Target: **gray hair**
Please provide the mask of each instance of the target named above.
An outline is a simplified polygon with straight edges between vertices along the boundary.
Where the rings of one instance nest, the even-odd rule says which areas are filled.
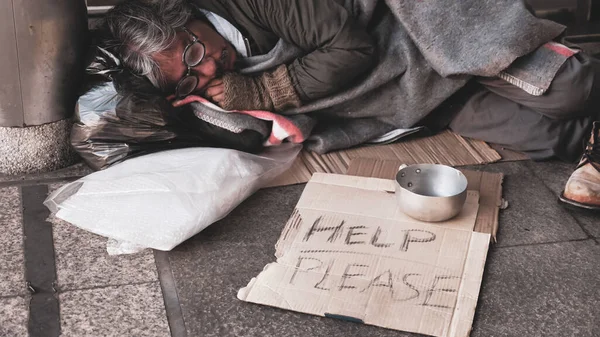
[[[177,30],[185,25],[192,18],[192,8],[183,0],[127,0],[117,5],[105,15],[105,27],[110,31],[111,39],[107,41],[108,47],[116,49],[124,65],[138,75],[146,76],[155,87],[164,89],[165,80],[156,61],[152,58],[153,54],[168,50],[175,40]]]

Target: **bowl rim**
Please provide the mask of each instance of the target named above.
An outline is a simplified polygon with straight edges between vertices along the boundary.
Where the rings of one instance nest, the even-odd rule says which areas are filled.
[[[457,169],[453,167],[447,165],[441,164],[414,164],[408,165],[402,167],[401,166],[395,176],[395,182],[398,187],[403,190],[411,193],[420,197],[429,198],[452,198],[460,195],[464,193],[468,190],[468,180],[464,173]],[[417,193],[406,188],[401,185],[400,180],[400,174],[405,170],[412,169],[410,168],[421,167],[442,167],[445,169],[450,169],[454,171],[459,173],[461,183],[464,183],[464,187],[458,193],[446,196],[431,196]]]

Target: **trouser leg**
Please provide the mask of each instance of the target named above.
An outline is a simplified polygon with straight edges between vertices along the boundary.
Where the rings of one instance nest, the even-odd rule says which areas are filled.
[[[594,113],[590,102],[592,98],[592,88],[600,75],[595,76],[600,70],[600,61],[580,52],[568,59],[559,70],[546,93],[540,96],[534,96],[511,84],[499,78],[478,78],[479,83],[483,84],[490,91],[526,107],[530,108],[552,119],[570,119],[588,116]]]
[[[471,97],[457,114],[450,124],[452,130],[464,136],[500,144],[508,148],[524,152],[532,158],[538,160],[551,158],[555,156],[566,161],[576,161],[583,151],[583,145],[589,136],[593,121],[600,120],[600,62],[583,54],[570,58],[560,70],[547,93],[542,96],[533,96],[499,79],[484,79],[480,80],[485,87]]]
[[[583,139],[588,135],[595,118],[591,116],[565,120],[558,120],[549,118],[530,108],[524,106],[484,89],[471,98],[450,124],[450,128],[455,132],[466,137],[483,140],[488,142],[500,144],[510,149],[523,152],[535,160],[542,160],[556,156],[565,161],[576,161],[583,149]]]

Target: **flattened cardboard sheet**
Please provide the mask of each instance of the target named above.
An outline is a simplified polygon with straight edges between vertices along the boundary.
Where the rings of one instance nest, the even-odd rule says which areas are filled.
[[[468,336],[472,325],[490,239],[490,234],[473,232],[478,209],[478,191],[469,191],[465,207],[457,217],[449,221],[435,224],[417,221],[406,216],[400,211],[393,190],[393,181],[383,179],[316,173],[307,185],[276,246],[277,261],[266,266],[263,271],[238,293],[238,298],[245,301],[316,315],[344,319],[387,328],[435,336],[454,337]]]
[[[530,158],[526,155],[524,153],[511,150],[507,149],[500,145],[496,144],[489,144],[491,148],[498,152],[502,158],[500,162],[522,161],[526,160],[530,160]]]
[[[352,160],[359,158],[364,158],[382,160],[399,160],[406,164],[427,163],[434,163],[452,166],[475,165],[496,162],[502,158],[498,153],[484,142],[476,140],[464,138],[449,131],[445,131],[434,136],[399,142],[387,145],[364,146],[347,150],[332,152],[324,155],[303,151],[291,168],[268,186],[283,186],[308,182],[314,172],[327,173],[345,174]]]
[[[475,226],[474,230],[478,232],[491,234],[493,242],[495,242],[498,226],[499,211],[503,201],[502,196],[502,184],[504,175],[501,173],[495,173],[469,170],[458,168],[464,173],[468,181],[468,190],[478,191],[480,196],[480,204]],[[394,180],[399,167],[403,163],[399,161],[387,161],[368,159],[355,159],[350,164],[346,174],[350,175]]]

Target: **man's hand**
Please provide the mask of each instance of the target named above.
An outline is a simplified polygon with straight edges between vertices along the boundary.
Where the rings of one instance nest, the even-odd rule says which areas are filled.
[[[205,90],[205,97],[210,100],[222,107],[222,103],[225,97],[224,94],[224,87],[223,80],[219,78],[210,81],[207,86]]]
[[[255,110],[280,111],[289,108],[299,107],[302,103],[294,89],[286,67],[284,64],[272,71],[265,72],[257,76],[250,76],[234,73],[227,73],[221,78],[211,80],[204,91],[202,96],[226,110]],[[173,105],[177,107],[189,103],[189,100],[184,99],[173,102]]]
[[[219,89],[213,89],[212,93],[218,96],[212,97],[223,109],[230,110],[263,110],[275,112],[282,111],[286,109],[298,107],[302,104],[292,84],[286,65],[284,63],[273,70],[264,72],[262,74],[250,76],[231,72],[225,73],[219,86],[220,91],[224,94],[220,97],[218,95]]]

